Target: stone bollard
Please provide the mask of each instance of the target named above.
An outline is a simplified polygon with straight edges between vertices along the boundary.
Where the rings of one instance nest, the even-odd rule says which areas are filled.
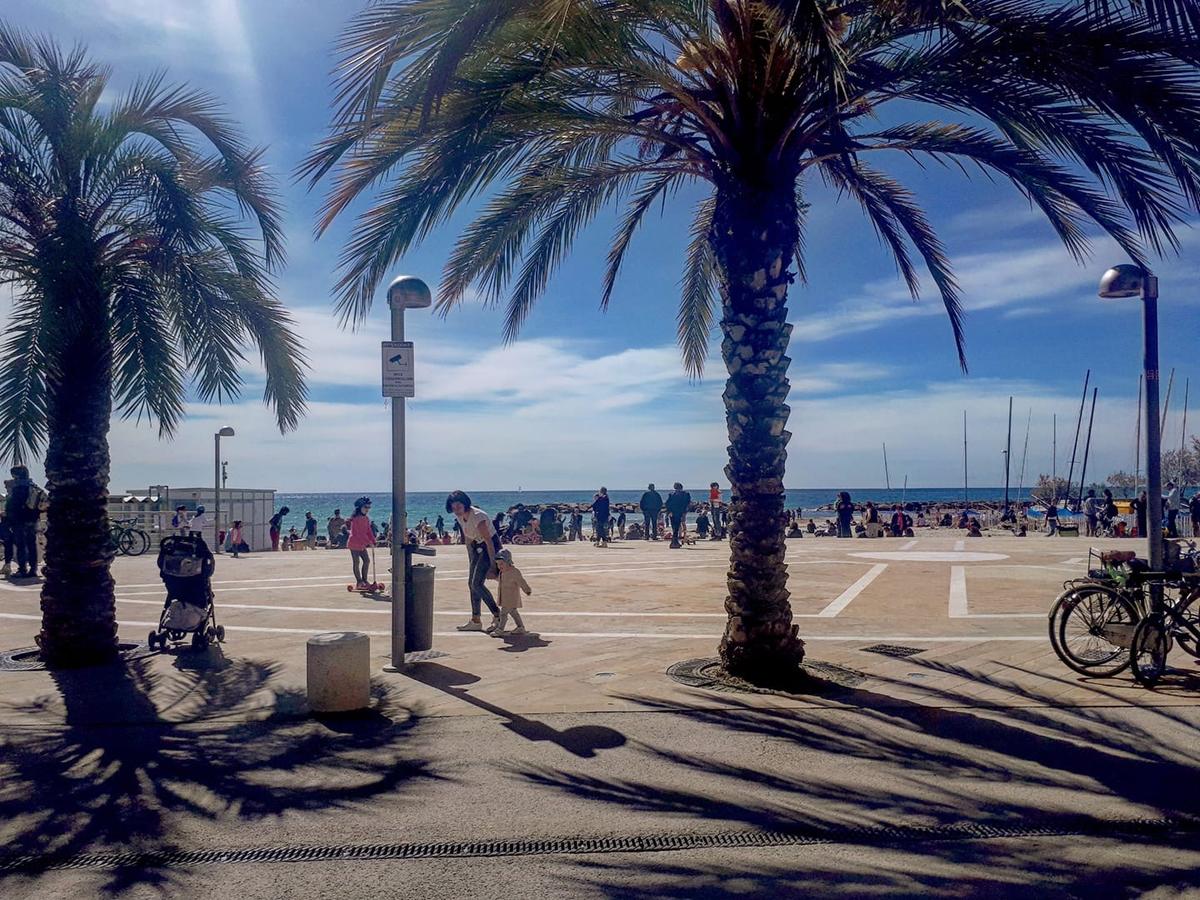
[[[368,708],[370,700],[370,640],[368,635],[355,632],[332,632],[313,636],[307,640],[307,691],[310,710],[315,714],[349,712]]]

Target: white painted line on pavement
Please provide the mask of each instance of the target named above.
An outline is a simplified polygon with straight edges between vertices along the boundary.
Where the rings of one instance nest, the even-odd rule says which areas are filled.
[[[887,568],[887,564],[874,564],[874,566],[815,616],[823,618],[830,618],[835,617],[869,586]]]
[[[966,571],[964,566],[952,566],[950,570],[949,613],[949,618],[960,618],[968,616],[968,604],[966,582]]]
[[[1045,642],[1044,635],[1029,636],[1021,635],[918,636],[876,635],[816,635],[803,637],[805,641],[874,643],[879,642],[955,643],[1018,642]],[[721,636],[716,633],[648,633],[626,632],[537,632],[539,636],[559,638],[601,638],[693,639],[716,640]],[[312,629],[225,625],[226,631],[312,635],[319,631]],[[42,616],[8,613],[0,613],[0,619],[40,621]],[[157,627],[158,621],[126,621],[117,622],[120,627]],[[450,631],[446,632],[435,632],[435,637],[473,637],[482,633]],[[390,636],[390,631],[368,631],[363,633],[373,636]]]
[[[918,544],[918,540],[911,540],[899,547],[900,550],[909,550]]]
[[[952,566],[950,574],[949,605],[948,614],[950,618],[991,619],[1044,618],[1047,613],[970,613],[969,608],[966,581],[966,568],[962,566]],[[1028,568],[1023,566],[1008,565],[1002,567],[1011,567]]]
[[[575,611],[533,610],[522,608],[522,616],[537,616],[649,618],[727,618],[727,612],[671,612]],[[215,604],[218,611],[235,609],[315,613],[391,615],[390,603],[379,600],[377,608],[345,608],[224,603],[219,601]],[[162,600],[143,600],[117,596],[118,603],[162,606]],[[466,613],[460,609],[447,610],[434,610],[434,615],[462,616]]]

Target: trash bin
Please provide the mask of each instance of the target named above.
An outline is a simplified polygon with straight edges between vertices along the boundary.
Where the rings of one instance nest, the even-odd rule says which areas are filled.
[[[416,564],[410,566],[411,578],[407,592],[405,608],[405,653],[431,650],[433,641],[433,616],[435,575],[436,567],[423,564]],[[406,555],[411,559],[411,554]]]

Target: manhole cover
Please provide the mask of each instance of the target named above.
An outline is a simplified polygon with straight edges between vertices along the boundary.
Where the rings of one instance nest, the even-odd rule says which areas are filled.
[[[867,680],[866,676],[851,669],[824,662],[805,660],[800,669],[814,680],[813,688],[794,691],[760,687],[723,673],[718,658],[697,658],[674,664],[668,668],[667,673],[672,679],[685,685],[723,692],[767,694],[785,696],[819,693],[821,688],[831,684],[843,688],[857,687]]]
[[[5,651],[0,651],[0,671],[33,671],[46,670],[46,666],[41,658],[40,651],[36,646]],[[133,643],[123,642],[118,645],[121,655],[126,661],[148,656],[152,654],[144,643]]]
[[[924,652],[926,648],[917,648],[900,645],[882,644],[877,644],[861,649],[864,651],[897,658],[906,658]]]

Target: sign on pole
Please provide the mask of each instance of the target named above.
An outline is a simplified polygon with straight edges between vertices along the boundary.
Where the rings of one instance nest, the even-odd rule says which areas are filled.
[[[382,391],[384,397],[397,398],[411,398],[415,396],[414,357],[413,343],[408,341],[384,341],[382,345]]]

